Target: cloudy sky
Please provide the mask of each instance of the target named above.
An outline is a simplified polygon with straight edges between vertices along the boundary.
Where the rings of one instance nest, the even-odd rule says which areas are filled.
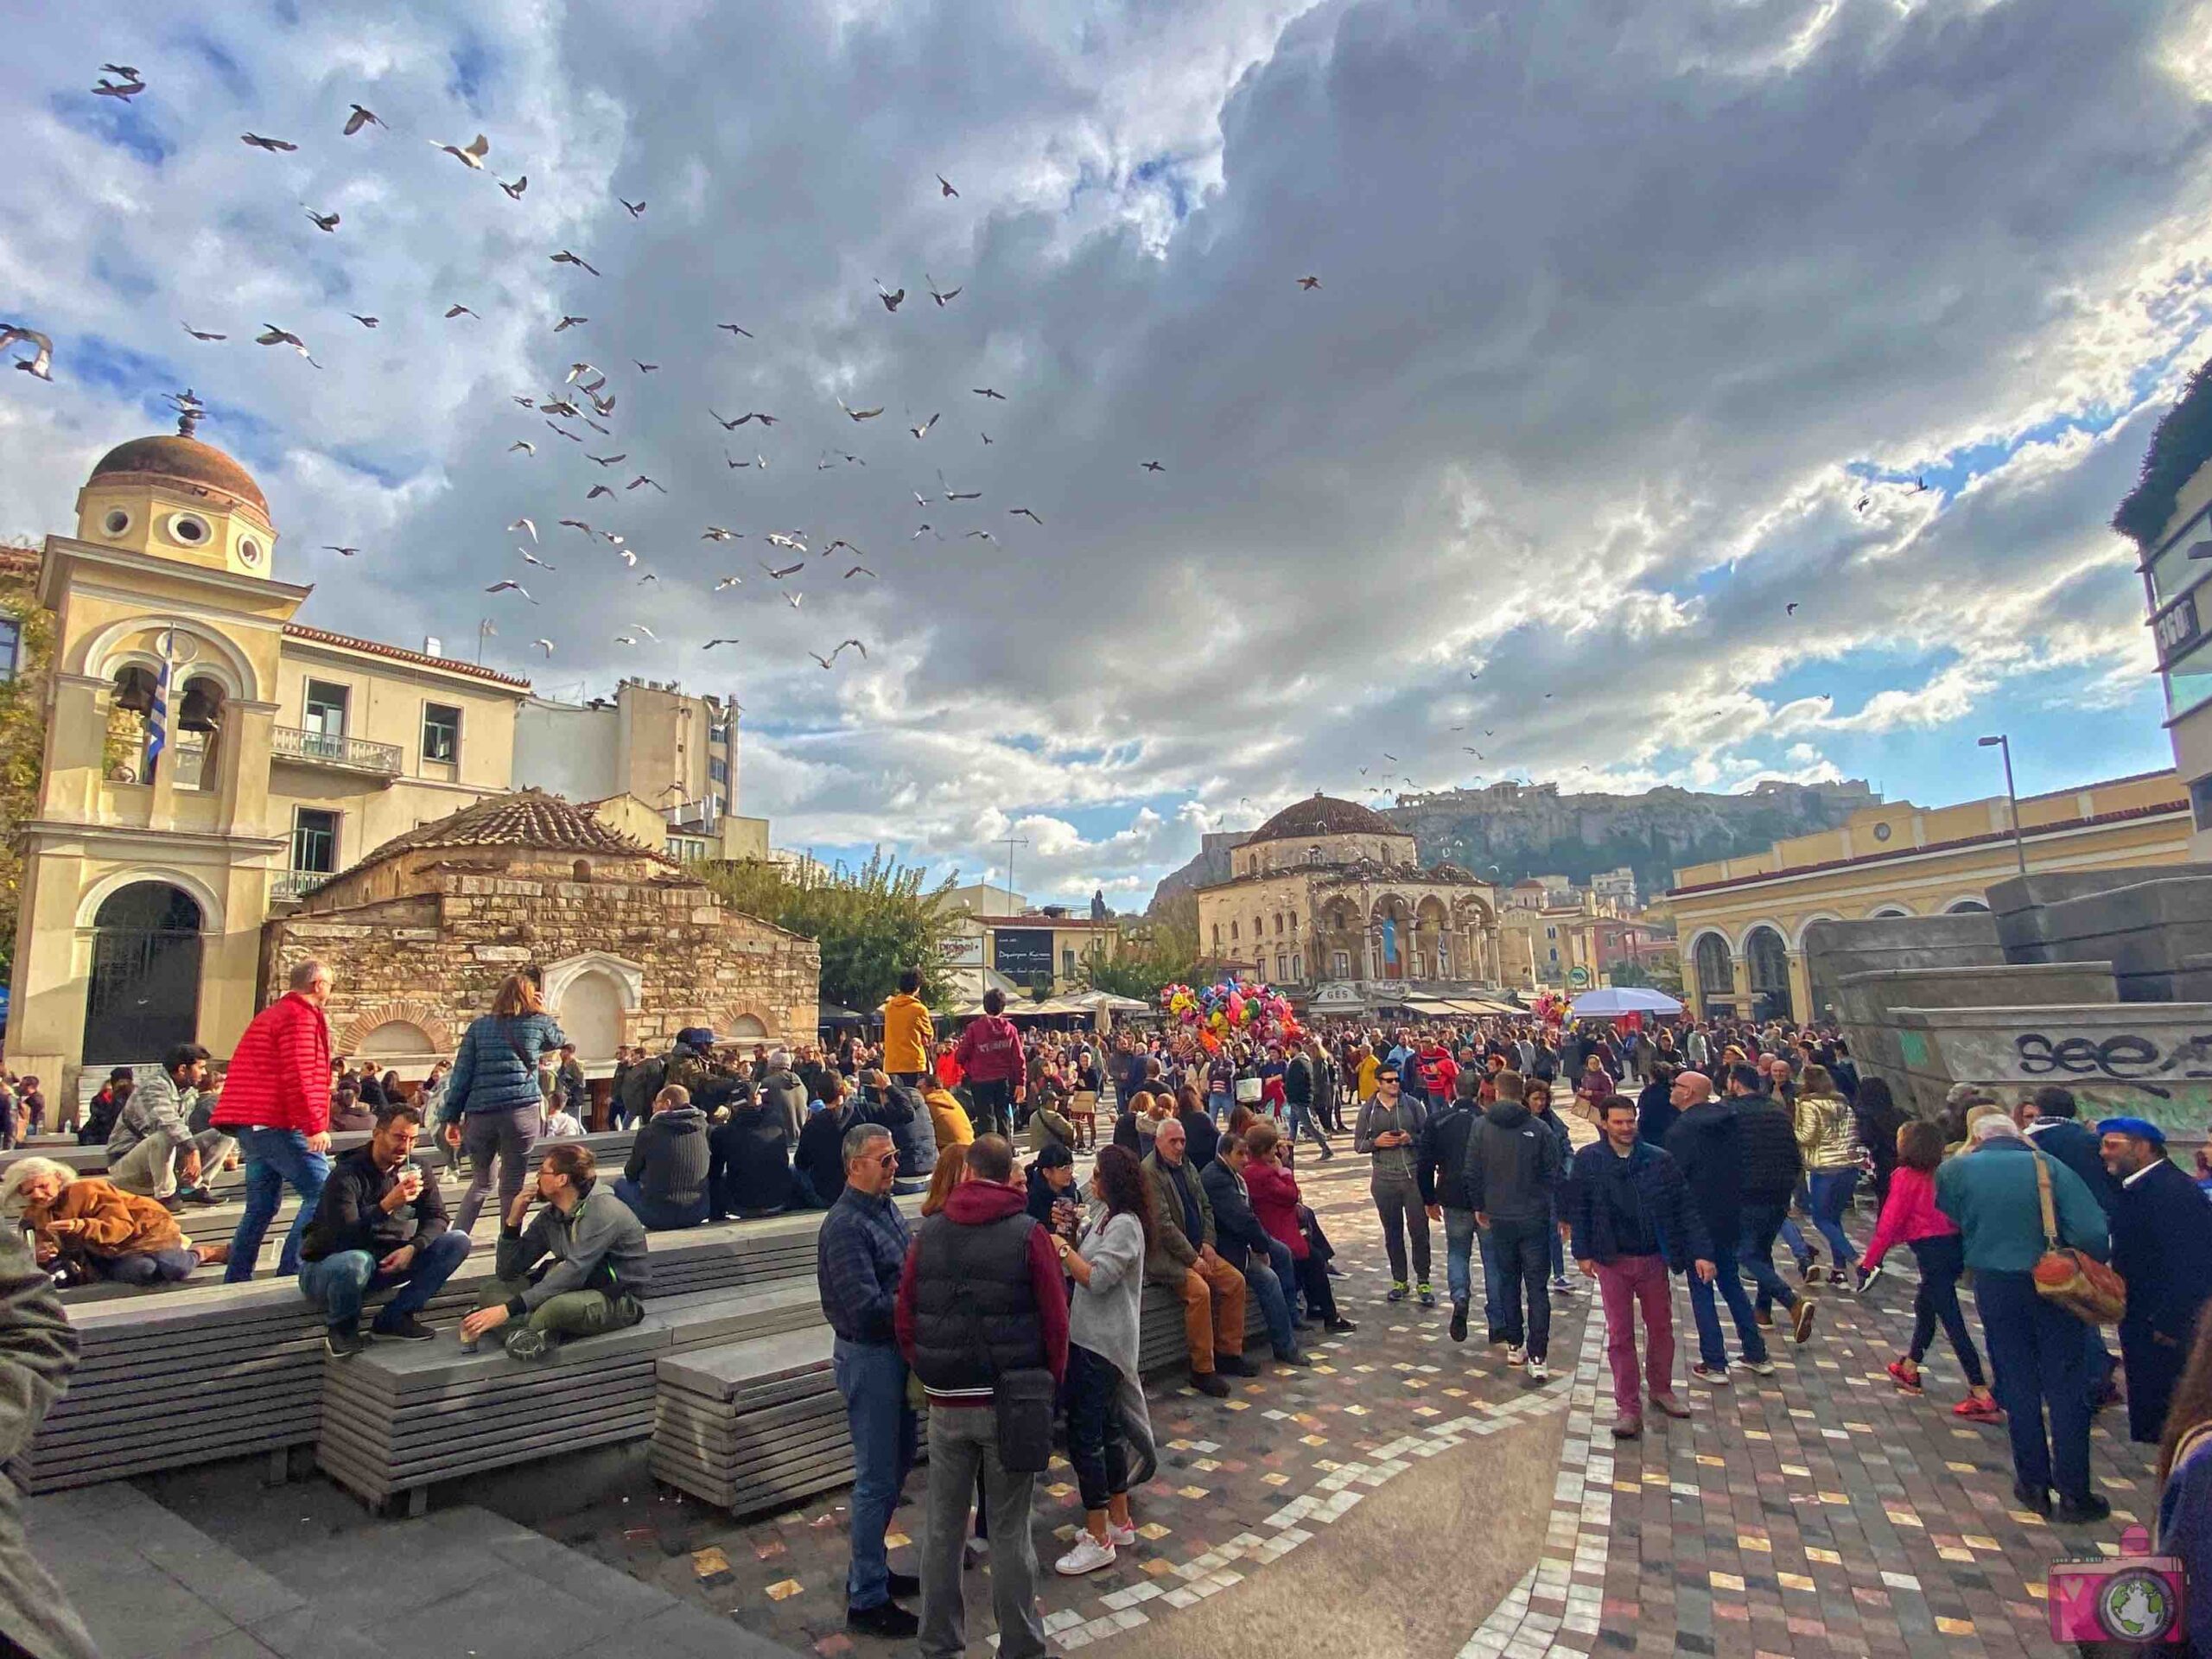
[[[2170,763],[2131,550],[2104,527],[2178,380],[2210,352],[2212,13],[2175,0],[1362,0],[417,5],[8,4],[0,313],[55,335],[54,384],[0,376],[0,533],[63,530],[89,464],[189,384],[213,406],[204,434],[256,471],[283,531],[277,574],[317,585],[303,619],[333,629],[474,652],[569,696],[636,672],[739,696],[747,711],[741,810],[772,817],[777,842],[829,855],[877,844],[972,879],[1015,836],[1024,891],[1137,905],[1208,828],[1243,828],[1302,792],[1524,778],[1618,790],[1846,775],[1929,803],[1999,785],[1977,734],[2011,732],[2025,791]],[[612,433],[571,443],[511,397],[549,394],[579,359],[607,372]],[[779,583],[761,569],[772,530],[854,544]],[[137,66],[149,89],[130,103],[89,95],[103,60]],[[524,568],[504,525],[530,513],[555,573]],[[618,531],[642,556],[635,571],[559,518]],[[251,340],[270,321],[301,334],[323,367]],[[483,132],[486,174],[434,149]],[[340,137],[354,101],[388,124]],[[779,416],[725,433],[709,411]],[[515,575],[543,604],[481,592]],[[826,673],[806,653],[862,639]]]

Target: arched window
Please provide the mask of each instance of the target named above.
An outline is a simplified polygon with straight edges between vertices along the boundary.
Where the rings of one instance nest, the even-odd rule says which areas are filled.
[[[1745,943],[1753,1007],[1751,1011],[1752,1018],[1794,1019],[1789,976],[1788,954],[1785,942],[1775,930],[1763,925],[1753,929]]]
[[[1986,903],[1972,899],[1963,899],[1948,906],[1945,914],[1989,913],[1989,907]]]
[[[150,731],[149,718],[157,691],[154,672],[141,664],[130,664],[119,668],[114,677],[108,721],[105,772],[111,782],[149,785],[152,780],[146,753]]]
[[[202,912],[191,895],[162,880],[133,881],[107,896],[95,914],[92,964],[87,984],[83,1061],[108,1064],[156,1060],[168,1048],[194,1039],[200,981]]]
[[[220,683],[203,675],[186,681],[181,697],[173,709],[168,746],[175,757],[174,785],[180,790],[205,791],[215,789],[218,780],[218,746],[226,713],[226,694]]]
[[[1307,862],[1311,865],[1319,865],[1324,861],[1323,849],[1319,845],[1316,844],[1309,847],[1307,853]]]
[[[590,861],[585,859],[575,860],[572,868],[572,879],[579,883],[588,882],[592,880],[592,867]]]
[[[1694,951],[1698,983],[1701,995],[1707,999],[1732,996],[1733,989],[1732,966],[1731,954],[1725,942],[1717,935],[1707,933],[1698,940]]]

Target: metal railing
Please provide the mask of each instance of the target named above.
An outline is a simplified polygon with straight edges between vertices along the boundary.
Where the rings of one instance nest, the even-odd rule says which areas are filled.
[[[272,881],[270,897],[278,900],[299,900],[331,879],[331,873],[294,869],[277,872]]]
[[[401,769],[402,752],[399,746],[291,728],[277,727],[272,732],[273,753],[278,756],[387,775],[397,775]]]

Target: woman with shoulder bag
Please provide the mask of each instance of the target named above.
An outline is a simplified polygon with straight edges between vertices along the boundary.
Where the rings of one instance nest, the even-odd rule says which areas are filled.
[[[447,1085],[441,1116],[448,1147],[466,1148],[472,1167],[471,1181],[453,1219],[453,1229],[465,1236],[474,1225],[487,1195],[495,1159],[499,1166],[499,1214],[507,1215],[524,1185],[530,1149],[542,1128],[543,1098],[537,1078],[539,1058],[559,1050],[567,1039],[543,1007],[538,983],[527,974],[516,973],[503,982],[489,1013],[474,1020],[464,1033]]]

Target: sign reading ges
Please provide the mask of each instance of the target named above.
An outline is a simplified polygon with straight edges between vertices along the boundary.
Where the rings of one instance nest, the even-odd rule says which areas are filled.
[[[1050,979],[1054,973],[1053,936],[1051,929],[999,929],[993,931],[993,968],[1024,987],[1040,977]]]

